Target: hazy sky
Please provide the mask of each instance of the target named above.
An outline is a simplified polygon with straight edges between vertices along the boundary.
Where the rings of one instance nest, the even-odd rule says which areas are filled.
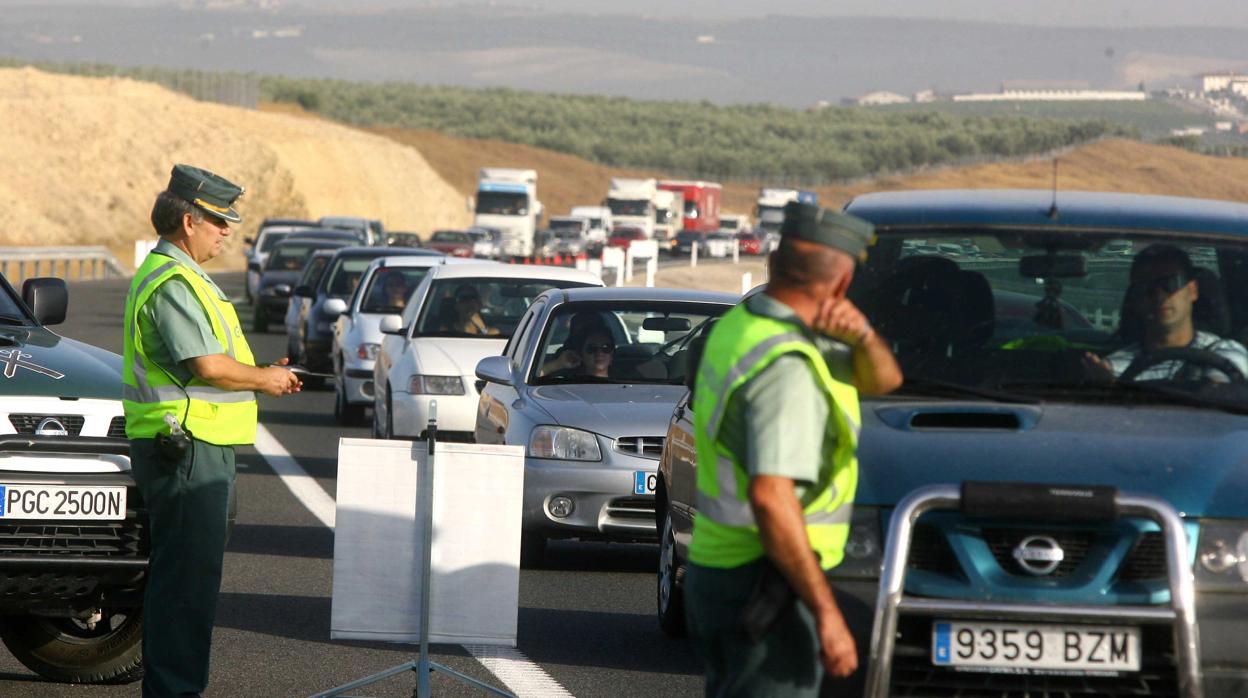
[[[1013,0],[626,0],[417,0],[307,0],[284,0],[288,4],[339,6],[369,4],[377,5],[419,7],[458,5],[515,5],[556,11],[604,14],[663,14],[705,18],[755,16],[769,13],[823,16],[897,16],[1048,25],[1131,27],[1152,26],[1248,26],[1248,3],[1243,0]]]

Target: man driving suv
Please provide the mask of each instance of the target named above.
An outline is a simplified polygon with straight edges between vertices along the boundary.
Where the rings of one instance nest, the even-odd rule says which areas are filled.
[[[1119,335],[1131,340],[1129,344],[1102,358],[1090,353],[1085,358],[1093,378],[1109,381],[1125,376],[1133,380],[1184,380],[1224,382],[1248,375],[1248,349],[1236,341],[1195,327],[1194,309],[1201,292],[1196,269],[1187,253],[1174,245],[1154,244],[1141,251],[1133,260]],[[1150,364],[1141,363],[1131,371],[1127,371],[1138,359],[1165,349],[1182,349],[1202,351],[1212,355],[1205,357],[1160,359]],[[1240,376],[1226,375],[1230,366],[1238,370]],[[1218,357],[1231,364],[1218,367]]]

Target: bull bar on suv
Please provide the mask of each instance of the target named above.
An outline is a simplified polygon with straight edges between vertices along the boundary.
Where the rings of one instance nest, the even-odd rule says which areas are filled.
[[[1186,698],[1202,698],[1198,628],[1188,542],[1181,517],[1171,505],[1158,497],[1125,493],[1111,487],[1065,486],[1045,484],[966,482],[961,485],[927,485],[912,492],[898,504],[890,520],[871,641],[866,693],[867,698],[885,698],[890,695],[892,666],[899,616],[904,613],[916,616],[994,620],[1018,618],[1029,621],[1079,621],[1097,620],[1171,626],[1179,696]],[[1124,516],[1150,519],[1161,527],[1165,545],[1170,606],[1056,606],[911,597],[904,594],[905,576],[916,522],[924,513],[937,510],[959,510],[964,517],[1049,522],[1108,522]]]

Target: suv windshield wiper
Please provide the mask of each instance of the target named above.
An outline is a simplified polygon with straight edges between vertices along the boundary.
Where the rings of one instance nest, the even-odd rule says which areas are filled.
[[[948,381],[923,377],[919,378],[906,377],[900,388],[895,392],[902,394],[951,397],[976,398],[1011,404],[1039,404],[1043,401],[1039,398],[993,389],[976,387]]]
[[[1056,385],[1045,383],[1012,383],[1002,384],[997,387],[1015,389],[1052,395],[1073,395],[1112,399],[1117,398],[1125,401],[1173,404],[1215,409],[1237,414],[1248,414],[1248,403],[1216,399],[1154,383],[1124,382],[1098,383]]]

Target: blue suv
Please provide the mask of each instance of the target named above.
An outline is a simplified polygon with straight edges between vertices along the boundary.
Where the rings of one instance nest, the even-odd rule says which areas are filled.
[[[1248,653],[1241,639],[1248,627],[1248,272],[1248,205],[1169,197],[1077,192],[964,190],[878,193],[855,198],[845,210],[875,223],[879,237],[848,292],[899,357],[907,382],[893,395],[863,401],[860,480],[846,559],[828,575],[858,641],[862,670],[845,692],[880,696],[1248,696]],[[681,585],[696,502],[691,406],[686,396],[672,415],[655,501],[661,540],[657,595],[660,626],[672,635],[683,632]]]

